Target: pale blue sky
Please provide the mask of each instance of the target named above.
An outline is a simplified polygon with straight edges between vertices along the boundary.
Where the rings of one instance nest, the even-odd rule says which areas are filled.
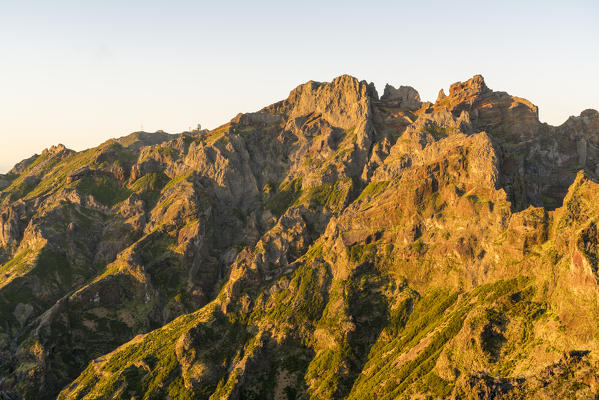
[[[7,170],[18,161],[57,142],[79,150],[137,130],[179,132],[199,122],[210,129],[226,122],[239,112],[254,111],[286,97],[295,86],[309,80],[325,81],[346,73],[375,83],[380,94],[386,83],[414,86],[425,100],[434,101],[440,89],[478,73],[483,74],[489,87],[527,98],[540,107],[540,120],[556,125],[587,108],[599,108],[599,0],[580,1],[382,1],[175,1],[25,1],[0,0],[0,173]]]

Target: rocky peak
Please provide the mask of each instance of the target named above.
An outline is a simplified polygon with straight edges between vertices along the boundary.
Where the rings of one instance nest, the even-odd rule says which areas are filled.
[[[459,82],[453,83],[450,87],[449,92],[449,96],[458,96],[468,94],[468,95],[477,94],[481,94],[486,93],[492,91],[486,86],[483,75],[475,75],[470,79],[464,82]]]
[[[401,86],[397,89],[392,86],[388,84],[385,87],[383,95],[380,100],[396,102],[394,103],[401,108],[406,108],[412,110],[418,110],[421,106],[421,100],[418,91],[413,88],[409,86]]]
[[[444,89],[440,89],[439,93],[438,94],[436,102],[438,102],[446,98],[447,97],[444,91]]]
[[[42,153],[42,155],[47,155],[45,154],[52,155],[58,155],[64,152],[70,152],[72,151],[68,149],[62,144],[57,144],[59,145],[54,145],[49,148],[45,149]]]
[[[489,89],[486,85],[482,75],[477,75],[464,82],[458,82],[451,84],[447,97],[442,89],[433,107],[436,111],[447,110],[456,118],[464,112],[469,114],[475,130],[480,131],[487,131],[501,141],[518,142],[531,139],[539,134],[541,125],[538,119],[538,108],[528,100],[512,96],[507,93]]]
[[[560,129],[571,137],[594,137],[593,141],[596,146],[599,141],[599,112],[593,109],[588,109],[581,112],[580,116],[571,116],[565,123],[560,126]]]
[[[582,111],[580,115],[581,117],[591,119],[595,119],[593,120],[599,119],[599,113],[597,110],[593,109],[587,109],[583,111]]]
[[[285,103],[289,117],[299,117],[314,113],[320,114],[333,125],[345,129],[349,129],[354,127],[369,116],[371,98],[378,99],[378,95],[373,84],[365,81],[359,81],[354,77],[347,75],[343,75],[336,78],[331,82],[320,82],[310,81],[293,89]]]
[[[460,105],[465,104],[471,105],[473,103],[478,99],[493,92],[493,91],[486,86],[482,75],[477,75],[464,82],[456,82],[451,85],[449,89],[449,95],[446,95],[442,88],[435,103],[435,107],[446,107],[450,109],[459,108]]]

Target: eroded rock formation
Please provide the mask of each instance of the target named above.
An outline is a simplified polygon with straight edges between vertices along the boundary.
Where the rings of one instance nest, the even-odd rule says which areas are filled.
[[[138,132],[79,153],[58,145],[18,164],[0,182],[0,396],[25,399],[184,398],[229,399],[252,398],[380,399],[437,398],[475,399],[590,398],[599,395],[599,327],[598,219],[599,215],[599,112],[588,109],[555,128],[539,121],[537,107],[526,100],[489,89],[480,75],[454,84],[433,103],[423,102],[415,88],[386,86],[380,99],[373,85],[346,75],[329,82],[301,84],[284,100],[253,113],[241,114],[215,130],[170,134]]]

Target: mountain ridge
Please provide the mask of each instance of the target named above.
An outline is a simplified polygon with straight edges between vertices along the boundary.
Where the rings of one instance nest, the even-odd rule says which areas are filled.
[[[241,114],[214,130],[173,135],[136,133],[78,153],[58,145],[18,164],[0,180],[0,310],[5,321],[0,333],[0,385],[4,394],[28,399],[57,398],[299,398],[531,398],[597,395],[598,282],[597,179],[599,172],[599,112],[590,109],[556,127],[539,122],[537,107],[526,100],[488,89],[481,75],[454,84],[433,103],[421,101],[415,88],[386,86],[380,99],[374,85],[344,74],[330,82],[308,82],[291,91],[288,98],[253,113]]]

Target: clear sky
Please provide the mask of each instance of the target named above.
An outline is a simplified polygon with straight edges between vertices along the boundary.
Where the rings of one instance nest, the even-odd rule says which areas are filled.
[[[587,108],[599,109],[599,0],[541,1],[529,0],[507,1],[325,1],[110,1],[56,1],[0,0],[0,172],[5,172],[18,161],[53,144],[62,143],[77,150],[95,146],[109,138],[122,136],[136,130],[178,132],[200,123],[209,129],[226,122],[240,112],[254,111],[286,97],[295,86],[309,80],[326,81],[345,73],[374,82],[380,94],[386,84],[415,86],[423,100],[434,101],[440,89],[478,73],[483,74],[489,87],[527,98],[540,107],[540,120],[556,125]]]

